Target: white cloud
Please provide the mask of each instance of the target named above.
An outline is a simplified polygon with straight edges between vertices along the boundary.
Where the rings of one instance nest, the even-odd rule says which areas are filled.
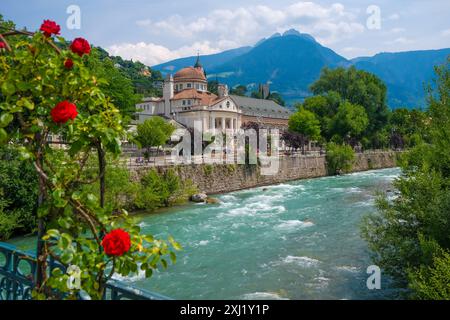
[[[179,57],[185,53],[189,55],[195,54],[199,49],[201,54],[206,54],[245,45],[252,45],[262,38],[276,32],[281,32],[293,28],[305,33],[309,33],[322,43],[327,45],[351,38],[364,32],[364,27],[358,20],[356,15],[338,2],[331,5],[322,5],[312,2],[300,1],[284,7],[277,7],[262,5],[238,7],[234,9],[216,9],[204,15],[193,18],[188,18],[175,14],[160,20],[149,19],[137,21],[136,24],[152,35],[170,43],[177,42],[185,45],[174,50],[170,50],[165,46],[152,43],[122,44],[110,46],[110,53],[119,54],[129,58],[138,59],[151,65]]]
[[[443,30],[441,33],[442,36],[446,37],[450,37],[450,29],[445,29],[447,30]]]
[[[400,15],[398,13],[394,13],[393,15],[392,13],[389,17],[388,15],[388,20],[396,20],[400,19]]]
[[[406,29],[402,28],[394,28],[390,30],[390,33],[401,33],[406,31]]]
[[[368,48],[354,47],[345,47],[340,50],[337,52],[351,59],[352,58],[363,56],[367,56],[370,55],[370,50],[366,49]]]
[[[220,51],[223,49],[211,47],[208,41],[197,42],[190,46],[184,46],[172,51],[166,47],[152,43],[138,42],[140,43],[124,43],[110,46],[106,50],[112,55],[120,56],[125,59],[131,59],[139,61],[147,65],[153,66],[166,61],[197,54],[197,50],[204,54],[212,54]]]
[[[410,44],[415,42],[414,40],[408,39],[404,37],[400,37],[390,41],[386,41],[385,44],[390,45],[403,45]]]

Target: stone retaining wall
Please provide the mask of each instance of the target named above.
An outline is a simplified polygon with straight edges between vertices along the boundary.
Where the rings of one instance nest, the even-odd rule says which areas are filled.
[[[325,156],[285,156],[280,158],[278,174],[274,175],[262,175],[259,167],[255,165],[215,164],[182,165],[172,166],[162,166],[156,167],[159,172],[163,172],[171,168],[184,180],[189,179],[193,181],[200,191],[209,194],[224,193],[254,187],[281,183],[286,181],[318,177],[322,177],[327,175]],[[356,155],[356,159],[352,171],[356,172],[374,169],[388,168],[396,166],[397,153],[392,151],[384,152],[370,152]],[[142,175],[150,168],[148,167],[139,167],[134,169],[134,178],[138,179]]]

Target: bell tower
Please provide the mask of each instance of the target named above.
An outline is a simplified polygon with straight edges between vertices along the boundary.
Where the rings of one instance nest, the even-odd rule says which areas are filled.
[[[174,82],[173,78],[171,74],[168,74],[164,82],[163,92],[164,106],[164,113],[166,117],[170,117],[171,111],[171,100],[174,96]]]

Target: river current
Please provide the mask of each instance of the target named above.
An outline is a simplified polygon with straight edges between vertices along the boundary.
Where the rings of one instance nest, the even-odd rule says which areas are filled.
[[[377,191],[392,190],[391,183],[400,173],[400,169],[384,169],[339,176],[304,180],[234,192],[216,196],[220,204],[191,204],[166,210],[158,213],[139,216],[142,230],[164,239],[171,235],[185,248],[177,256],[177,263],[164,270],[155,272],[151,279],[145,279],[143,273],[127,278],[116,276],[119,280],[177,299],[397,299],[399,291],[392,287],[389,277],[382,274],[381,290],[369,290],[366,285],[367,267],[372,264],[366,242],[361,238],[360,227],[362,216],[376,211],[374,206]],[[20,246],[30,241],[26,239],[17,239],[12,242]]]

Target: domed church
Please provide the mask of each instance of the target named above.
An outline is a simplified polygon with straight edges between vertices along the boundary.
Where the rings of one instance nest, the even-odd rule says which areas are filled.
[[[287,127],[288,120],[290,113],[287,109],[270,100],[250,98],[233,95],[229,95],[227,85],[218,84],[218,95],[208,91],[207,77],[198,57],[194,67],[187,67],[180,70],[173,75],[168,74],[164,82],[162,98],[146,98],[137,105],[139,124],[152,116],[158,115],[175,121],[186,127],[194,127],[194,121],[201,122],[203,131],[228,130],[235,132],[240,129],[242,125],[248,122],[255,122],[266,128],[280,128]]]

